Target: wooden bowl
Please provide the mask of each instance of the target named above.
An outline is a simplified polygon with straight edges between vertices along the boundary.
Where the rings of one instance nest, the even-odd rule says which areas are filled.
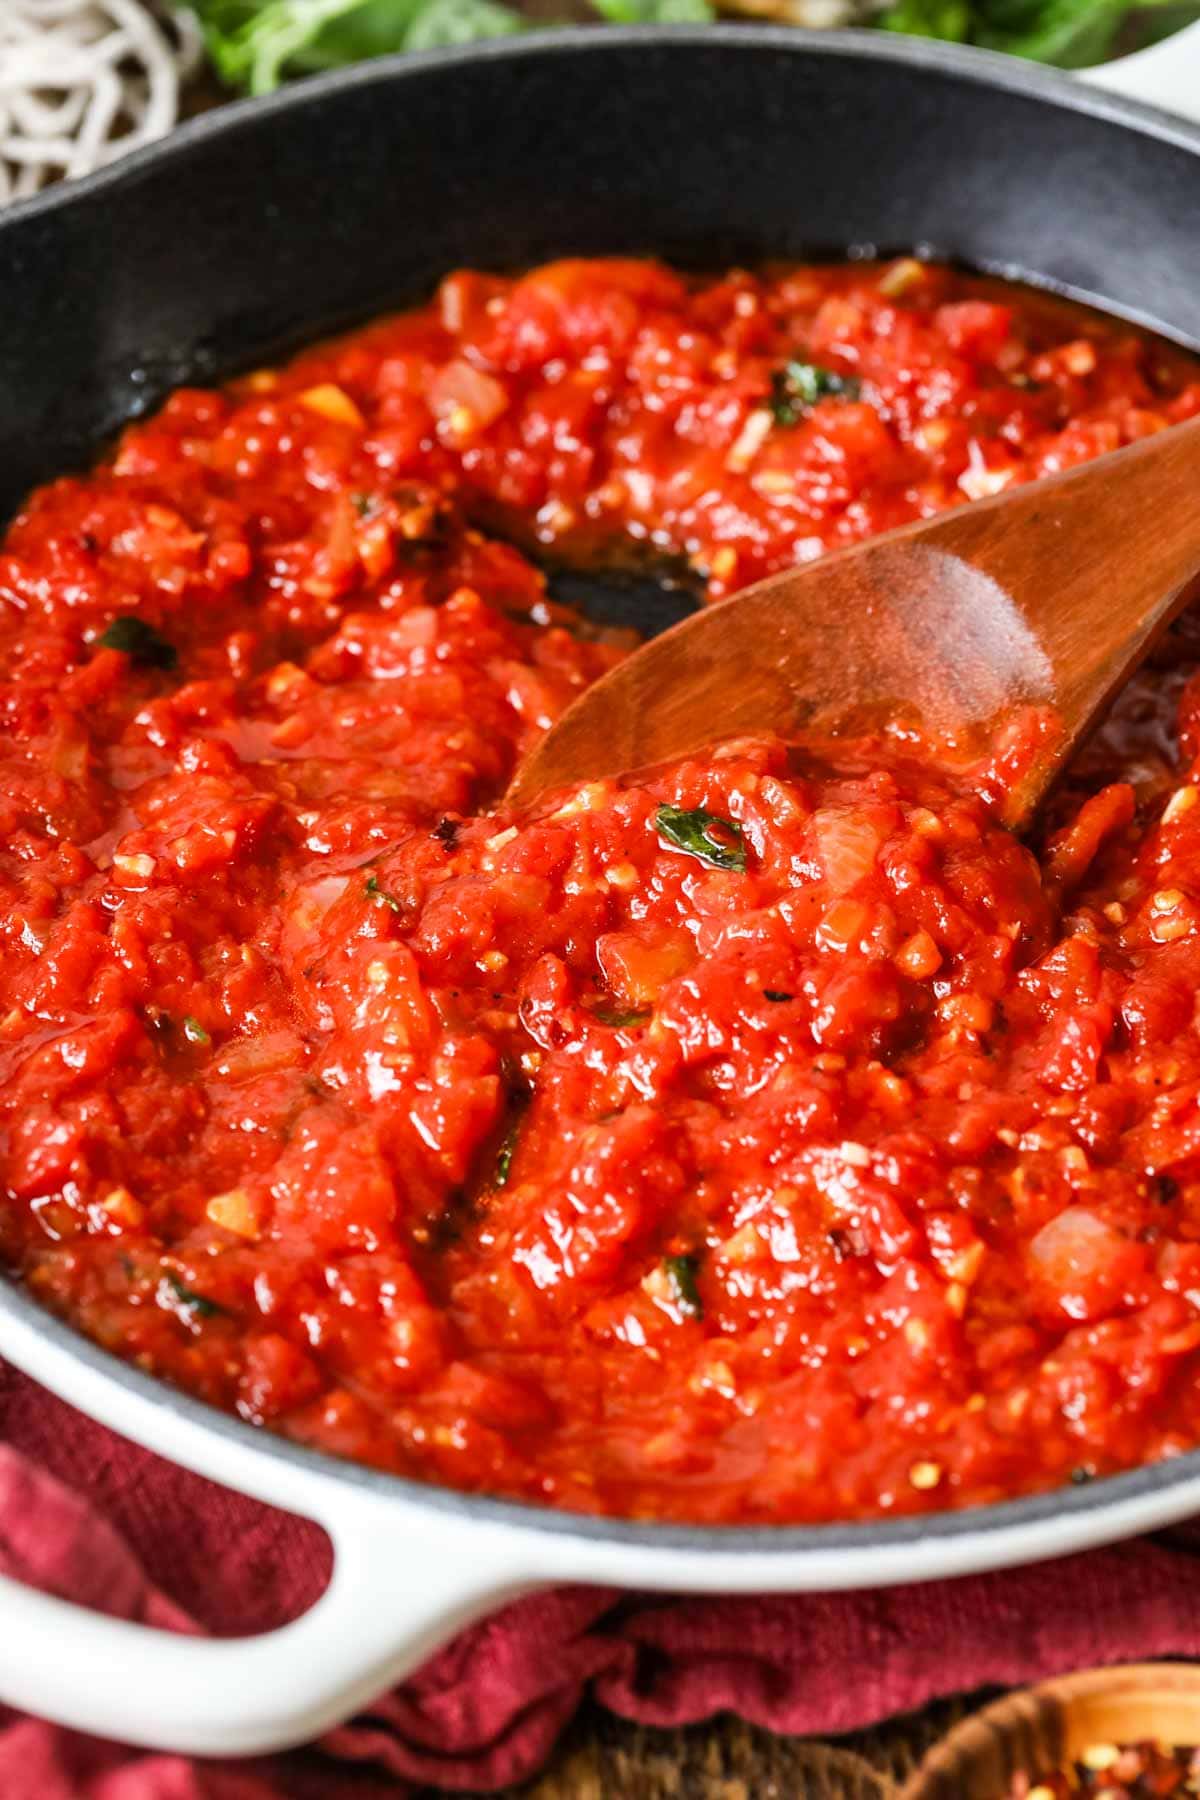
[[[1088,1746],[1156,1740],[1175,1745],[1200,1745],[1200,1664],[1163,1662],[1122,1665],[1080,1672],[1008,1695],[960,1723],[932,1748],[901,1793],[898,1800],[1006,1800],[1013,1776],[1024,1771],[1033,1779],[1079,1757]]]

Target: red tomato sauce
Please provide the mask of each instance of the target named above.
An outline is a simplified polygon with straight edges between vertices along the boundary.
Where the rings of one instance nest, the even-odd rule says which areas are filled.
[[[0,1254],[31,1293],[107,1348],[219,1406],[323,1449],[428,1480],[588,1511],[727,1522],[847,1518],[978,1503],[1132,1466],[1200,1443],[1200,804],[1200,699],[1187,620],[1117,705],[1029,845],[1000,828],[984,799],[898,741],[821,748],[745,739],[642,778],[588,785],[519,820],[494,809],[517,757],[627,645],[588,630],[547,599],[542,574],[494,530],[566,550],[685,559],[715,599],[775,567],[1098,454],[1200,411],[1198,366],[1139,332],[1041,297],[913,262],[684,278],[651,262],[568,262],[513,279],[455,274],[426,309],[387,319],[216,391],[184,390],[126,433],[100,467],[35,493],[0,548]]]

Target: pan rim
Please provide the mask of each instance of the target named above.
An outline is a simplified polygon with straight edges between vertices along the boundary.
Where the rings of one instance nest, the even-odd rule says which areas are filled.
[[[302,78],[265,95],[239,98],[179,124],[165,136],[117,158],[93,173],[54,185],[26,199],[10,202],[0,214],[0,236],[27,221],[42,219],[123,187],[160,162],[171,163],[221,135],[233,135],[257,121],[302,111],[347,92],[414,79],[434,71],[487,63],[504,65],[575,56],[583,52],[612,53],[671,45],[674,49],[714,47],[886,64],[954,78],[1067,108],[1200,155],[1200,128],[1168,112],[1084,82],[1070,73],[999,52],[858,27],[821,31],[781,25],[721,23],[706,25],[609,26],[583,25],[546,29],[459,46],[376,57],[344,68]]]
[[[993,1503],[938,1512],[822,1523],[729,1525],[629,1519],[615,1515],[579,1513],[545,1504],[454,1489],[349,1461],[246,1422],[122,1360],[50,1313],[5,1276],[0,1277],[0,1318],[7,1314],[52,1350],[101,1379],[109,1389],[200,1432],[228,1449],[373,1500],[395,1501],[446,1520],[509,1528],[589,1546],[682,1552],[719,1552],[723,1558],[813,1559],[830,1555],[867,1558],[862,1571],[868,1576],[870,1560],[934,1543],[953,1547],[977,1539],[1008,1543],[1043,1526],[1072,1519],[1082,1528],[1091,1516],[1099,1526],[1105,1514],[1200,1482],[1200,1448],[1078,1485],[1064,1485]],[[97,1415],[57,1384],[51,1390],[96,1422]],[[116,1433],[144,1443],[136,1429],[114,1425]],[[34,1381],[43,1382],[39,1372],[12,1358]],[[970,1567],[990,1566],[987,1560],[971,1554]]]
[[[0,1277],[0,1317],[7,1316],[69,1362],[99,1377],[109,1390],[172,1417],[231,1449],[350,1491],[467,1524],[502,1526],[582,1545],[791,1562],[836,1556],[860,1559],[864,1580],[871,1578],[871,1562],[910,1548],[984,1540],[997,1546],[995,1559],[973,1557],[971,1566],[998,1566],[1004,1545],[1055,1521],[1096,1522],[1095,1541],[1104,1539],[1104,1516],[1200,1482],[1200,1448],[1125,1472],[981,1506],[898,1517],[797,1525],[712,1525],[643,1520],[569,1512],[552,1506],[455,1490],[343,1460],[251,1425],[173,1387],[116,1357],[44,1309],[6,1277]],[[1067,74],[991,52],[875,31],[809,32],[786,26],[720,24],[707,26],[567,27],[454,48],[380,58],[298,82],[270,95],[239,100],[183,124],[167,135],[94,173],[9,205],[0,216],[0,236],[118,192],[158,165],[186,159],[211,141],[350,93],[476,64],[521,65],[541,59],[666,46],[793,54],[887,65],[970,82],[1081,113],[1200,156],[1200,129],[1161,110],[1085,84]],[[78,1406],[63,1383],[54,1391]]]

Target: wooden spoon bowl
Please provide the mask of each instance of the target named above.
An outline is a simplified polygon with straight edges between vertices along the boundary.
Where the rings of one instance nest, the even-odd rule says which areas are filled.
[[[1200,567],[1200,417],[1085,464],[936,516],[769,578],[657,636],[583,694],[524,760],[508,792],[514,806],[528,806],[546,791],[667,761],[729,737],[753,733],[847,735],[899,721],[918,726],[931,746],[955,746],[965,760],[995,748],[1021,714],[1039,722],[1030,750],[1006,779],[1000,814],[1014,829],[1022,826],[1092,723],[1187,599]]]
[[[898,1800],[1006,1800],[1014,1776],[1023,1772],[1034,1780],[1080,1758],[1089,1747],[1101,1744],[1127,1745],[1152,1739],[1171,1746],[1200,1744],[1200,1665],[1175,1662],[1124,1664],[1072,1674],[1006,1696],[960,1723],[932,1748],[900,1794]]]

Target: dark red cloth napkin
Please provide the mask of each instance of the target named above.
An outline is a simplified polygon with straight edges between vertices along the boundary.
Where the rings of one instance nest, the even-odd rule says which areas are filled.
[[[217,1763],[128,1750],[0,1710],[0,1800],[396,1800],[424,1785],[452,1791],[497,1789],[535,1773],[589,1685],[602,1703],[623,1716],[659,1726],[692,1722],[726,1710],[782,1732],[835,1734],[921,1705],[936,1695],[1025,1681],[1087,1664],[1169,1654],[1200,1655],[1200,1563],[1186,1532],[1024,1570],[939,1584],[844,1595],[672,1600],[575,1587],[529,1598],[464,1633],[413,1678],[313,1748],[280,1757]],[[327,1542],[316,1528],[214,1487],[117,1438],[0,1365],[0,1570],[91,1607],[172,1629],[239,1633],[279,1623],[311,1604],[328,1574]]]

